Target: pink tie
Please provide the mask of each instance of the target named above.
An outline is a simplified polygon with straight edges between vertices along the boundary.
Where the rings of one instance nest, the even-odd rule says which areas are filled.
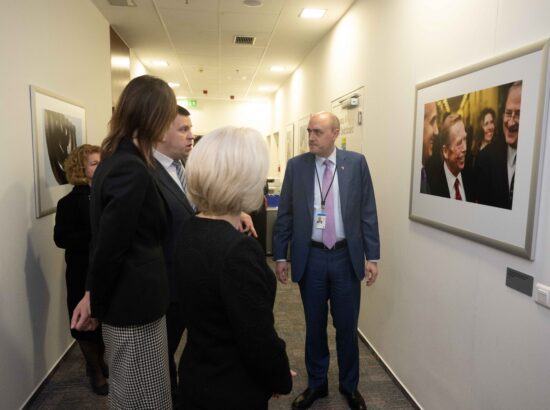
[[[323,177],[323,198],[325,198],[326,225],[323,234],[323,243],[327,248],[332,249],[336,241],[335,223],[334,206],[334,197],[333,193],[334,189],[331,185],[333,181],[333,173],[331,169],[332,165],[331,161],[327,159],[324,161],[325,169]]]

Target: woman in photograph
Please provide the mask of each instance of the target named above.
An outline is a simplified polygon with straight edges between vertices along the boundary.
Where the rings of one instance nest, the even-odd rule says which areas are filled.
[[[68,182],[74,186],[70,193],[58,201],[54,231],[54,241],[59,248],[65,249],[67,300],[69,315],[69,321],[75,308],[84,295],[86,278],[89,260],[89,248],[91,236],[90,221],[90,188],[95,170],[100,161],[100,146],[84,144],[72,151],[64,162],[64,170]],[[88,332],[71,329],[71,334],[78,344],[86,361],[86,372],[90,378],[92,390],[99,395],[108,395],[109,388],[106,378],[108,374],[108,368],[104,361],[104,346],[101,334],[101,328]]]
[[[75,310],[71,324],[78,330],[93,328],[101,320],[110,370],[110,408],[153,409],[172,409],[168,362],[165,314],[169,301],[168,284],[162,247],[167,221],[164,204],[151,171],[154,167],[153,148],[155,143],[163,138],[176,115],[176,99],[172,90],[163,80],[147,75],[132,79],[123,91],[112,115],[109,134],[102,144],[102,161],[95,174],[90,203],[92,238],[90,265],[86,286],[87,292]]]
[[[478,118],[476,135],[471,144],[469,165],[473,168],[475,165],[475,161],[480,151],[484,149],[487,145],[491,143],[494,137],[495,131],[496,113],[492,108],[486,107],[481,112]]]
[[[267,409],[269,397],[290,393],[292,380],[284,342],[275,332],[273,310],[276,288],[275,276],[266,263],[264,252],[257,240],[240,232],[240,213],[254,211],[262,205],[264,186],[268,169],[268,147],[258,131],[248,128],[225,127],[207,134],[193,150],[187,162],[186,170],[189,196],[200,212],[184,225],[185,235],[179,248],[185,263],[179,267],[181,274],[180,290],[188,332],[187,342],[179,365],[180,387],[180,406],[184,409]]]

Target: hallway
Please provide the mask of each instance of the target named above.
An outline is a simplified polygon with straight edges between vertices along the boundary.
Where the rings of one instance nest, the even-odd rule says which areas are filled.
[[[75,343],[61,362],[57,370],[34,401],[25,409],[42,410],[65,409],[108,409],[107,398],[94,395],[89,386],[80,352]],[[308,386],[303,356],[305,332],[303,314],[298,285],[293,283],[286,286],[279,284],[275,308],[275,320],[278,333],[287,342],[287,351],[292,367],[298,374],[294,381],[293,391],[290,395],[270,400],[269,410],[289,410],[295,396]],[[365,344],[360,342],[360,382],[359,389],[365,398],[369,410],[403,410],[415,408],[380,365]],[[334,329],[329,325],[329,335],[331,358],[329,377],[329,396],[316,402],[312,409],[319,410],[343,410],[348,408],[345,399],[338,393],[338,373],[334,340]]]

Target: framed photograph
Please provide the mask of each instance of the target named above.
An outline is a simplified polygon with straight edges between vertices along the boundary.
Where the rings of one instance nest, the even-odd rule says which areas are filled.
[[[298,120],[298,137],[299,141],[298,148],[298,154],[302,154],[308,152],[309,152],[308,136],[307,129],[309,123],[310,115],[306,115],[308,116],[303,117]]]
[[[64,170],[64,161],[72,150],[86,141],[85,109],[81,106],[64,98],[35,86],[30,86],[33,145],[35,184],[35,191],[36,217],[38,218],[55,212],[58,200],[69,192],[71,188],[67,181]]]
[[[286,158],[286,162],[294,156],[294,125],[295,124],[291,123],[286,126],[285,130]]]
[[[541,178],[541,164],[546,132],[548,105],[548,39],[535,44],[417,85],[409,218],[532,260],[534,256]]]

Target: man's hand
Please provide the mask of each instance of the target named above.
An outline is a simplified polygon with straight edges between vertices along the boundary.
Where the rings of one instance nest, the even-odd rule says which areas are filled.
[[[367,261],[365,264],[365,270],[366,284],[368,287],[372,286],[375,282],[378,276],[378,269],[377,262],[373,262]]]
[[[277,261],[276,264],[276,274],[277,278],[281,283],[286,284],[288,281],[288,268],[289,266],[287,261]]]
[[[247,233],[252,236],[256,238],[258,237],[257,233],[254,226],[251,216],[247,213],[241,212],[240,216],[241,226],[240,232]]]

